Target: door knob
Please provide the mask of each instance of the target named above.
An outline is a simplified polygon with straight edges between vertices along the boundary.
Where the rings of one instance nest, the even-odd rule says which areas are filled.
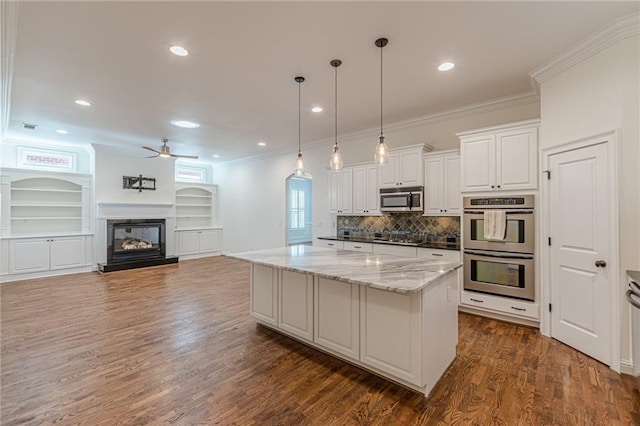
[[[606,267],[607,264],[606,263],[604,260],[598,260],[595,262],[595,266],[598,267],[602,267],[602,268]]]

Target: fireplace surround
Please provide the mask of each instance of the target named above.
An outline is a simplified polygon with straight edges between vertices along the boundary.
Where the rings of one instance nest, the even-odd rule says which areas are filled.
[[[174,256],[166,257],[166,224],[165,219],[107,219],[106,224],[107,263],[99,264],[99,271],[106,272],[150,266],[161,265],[178,262],[178,258]]]

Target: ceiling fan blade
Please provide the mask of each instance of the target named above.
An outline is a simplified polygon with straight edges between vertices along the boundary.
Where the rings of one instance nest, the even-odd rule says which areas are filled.
[[[159,154],[160,152],[157,150],[153,148],[145,146],[142,146],[142,148],[152,151]]]
[[[186,158],[193,159],[197,159],[200,158],[196,155],[187,155],[173,154],[169,154],[173,157]]]
[[[155,158],[159,157],[159,154],[156,154],[158,155],[143,157],[146,158]]]

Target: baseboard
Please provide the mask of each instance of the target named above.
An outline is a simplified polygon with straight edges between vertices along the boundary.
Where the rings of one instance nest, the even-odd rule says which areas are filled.
[[[93,265],[87,265],[87,266],[76,268],[54,270],[20,274],[10,274],[0,275],[0,283],[4,283],[34,279],[39,278],[43,278],[56,276],[65,275],[88,272],[92,272]]]
[[[207,257],[219,256],[222,254],[221,251],[216,251],[214,252],[200,253],[188,255],[185,255],[181,254],[180,257],[181,260],[186,260],[202,258]]]
[[[631,360],[621,359],[620,362],[620,373],[623,374],[633,375],[634,373],[634,368],[633,363]]]

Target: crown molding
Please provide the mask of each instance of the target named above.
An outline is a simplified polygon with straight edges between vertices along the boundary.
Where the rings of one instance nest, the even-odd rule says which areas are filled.
[[[634,14],[622,17],[605,27],[601,28],[590,36],[575,46],[549,62],[541,66],[529,73],[532,85],[538,93],[540,84],[554,77],[603,50],[622,40],[632,37],[636,37],[640,35],[640,14]]]
[[[426,125],[440,121],[464,117],[468,115],[507,109],[539,102],[539,95],[532,90],[522,93],[498,98],[483,102],[444,111],[416,118],[394,122],[385,125],[385,130],[403,130]],[[222,167],[233,166],[238,164],[266,159],[297,152],[297,148],[284,148],[234,160],[218,163],[215,166]],[[369,137],[377,136],[380,130],[376,127],[345,134],[339,137],[340,143]],[[302,144],[302,151],[324,146],[331,147],[335,139],[331,137],[311,142]]]
[[[17,31],[18,2],[15,0],[4,0],[0,2],[0,55],[1,59],[0,72],[0,139],[4,138],[7,127],[8,129],[12,82]]]

